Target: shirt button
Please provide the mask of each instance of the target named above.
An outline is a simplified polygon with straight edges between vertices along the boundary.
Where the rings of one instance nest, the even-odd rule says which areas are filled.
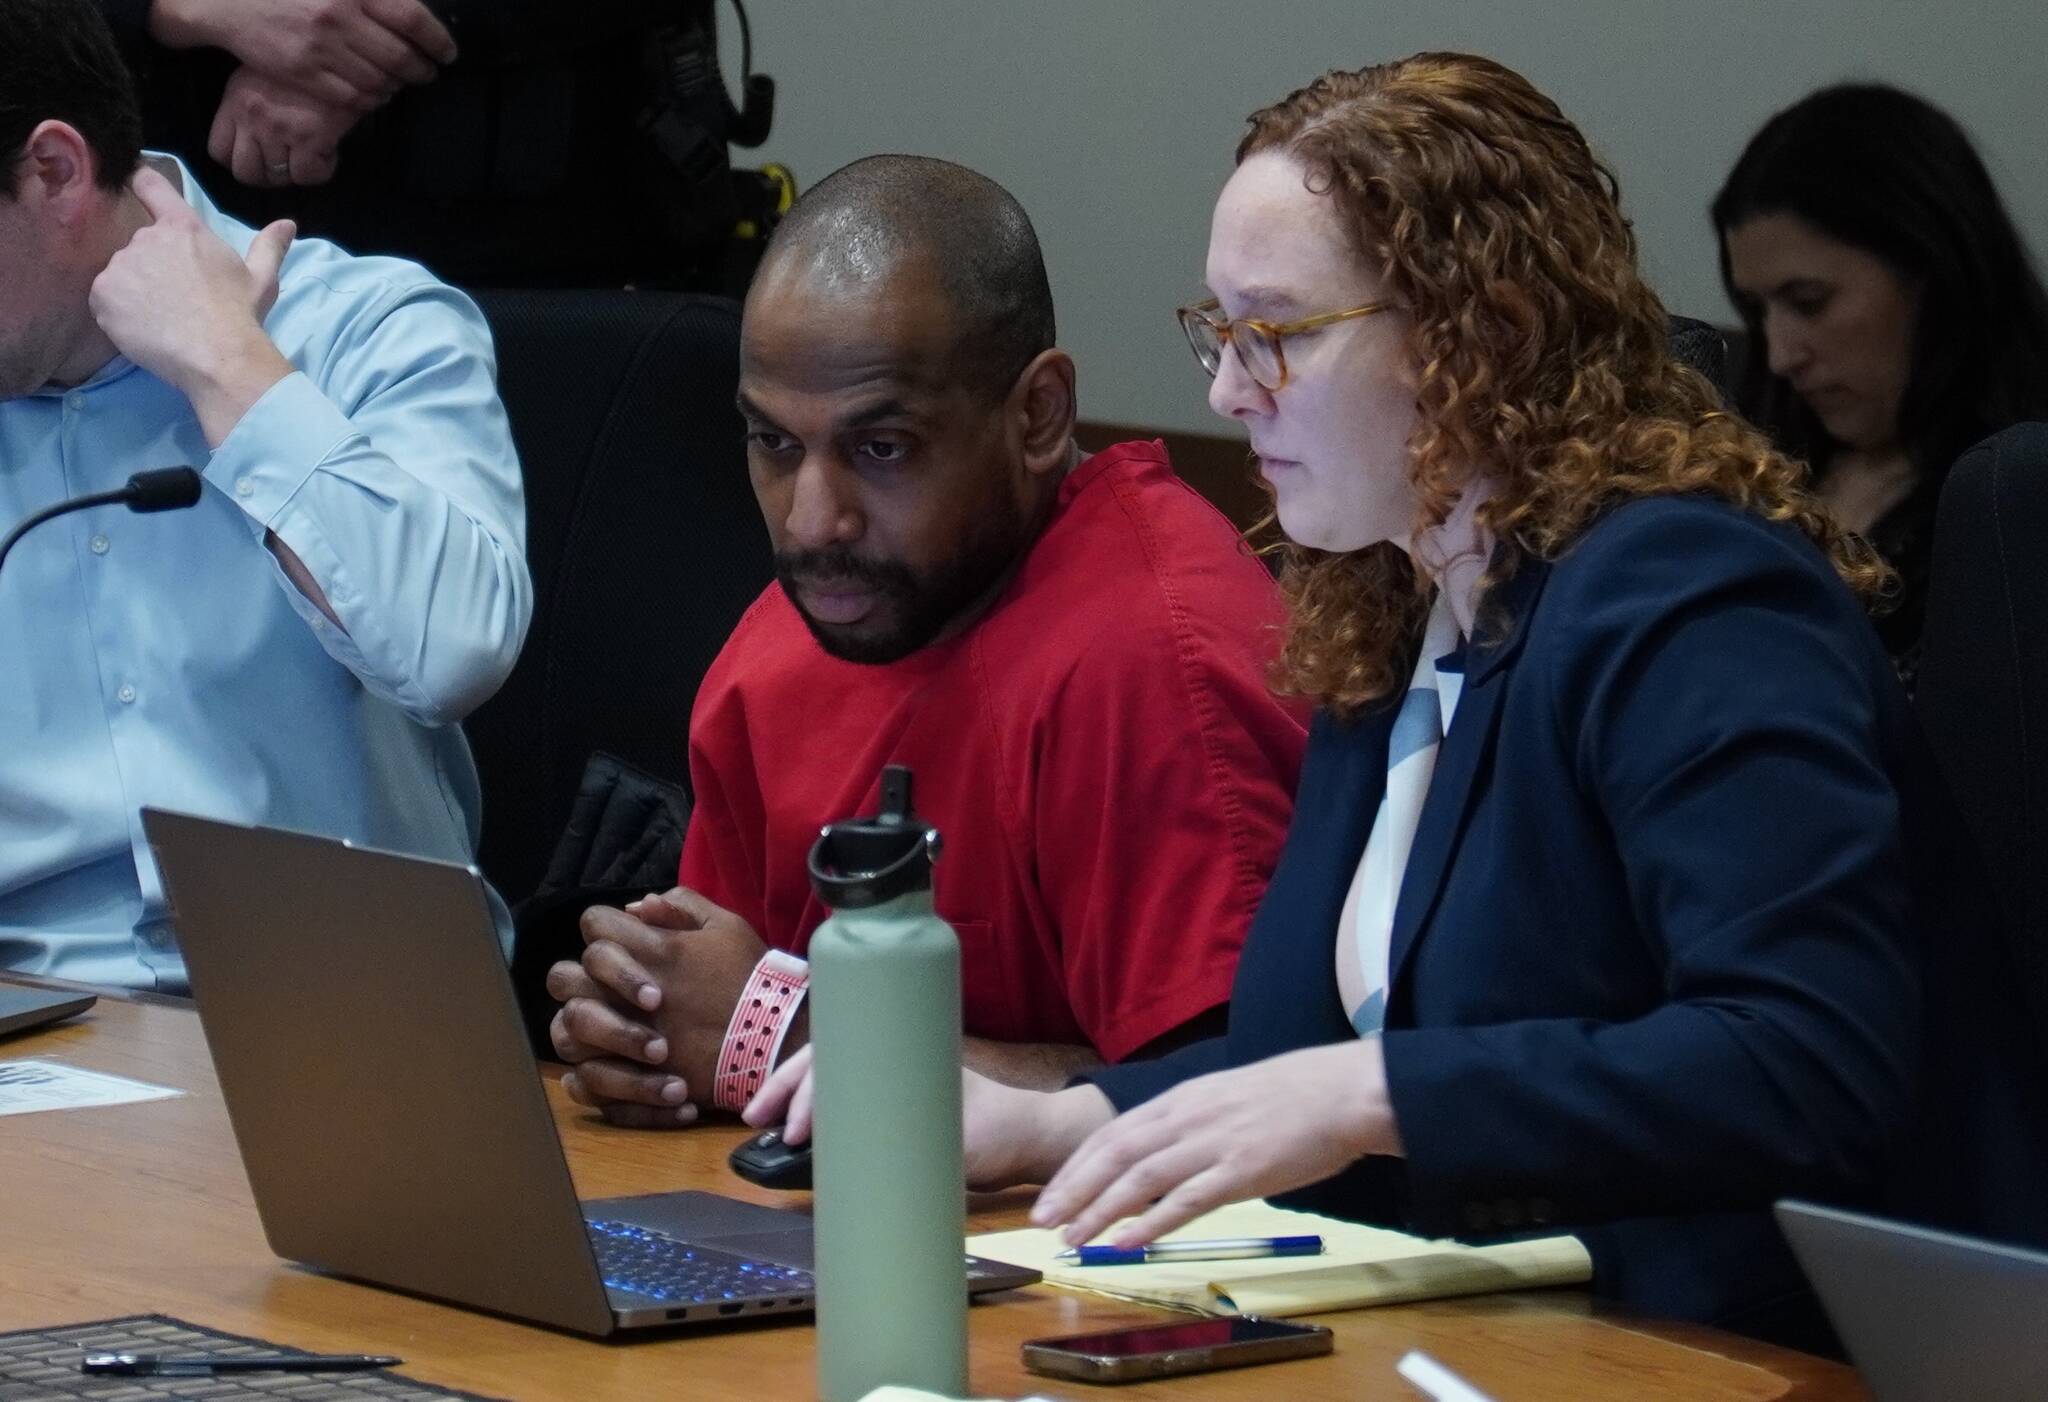
[[[85,396],[77,391],[66,395],[63,402],[66,409],[75,412],[82,410],[85,403]]]
[[[255,490],[255,483],[246,477],[237,481],[235,488],[236,495],[243,498],[251,496]]]
[[[125,704],[132,704],[136,698],[136,691],[132,685],[124,684],[119,689],[117,693],[118,699]]]
[[[89,544],[92,552],[98,555],[103,555],[107,553],[110,547],[110,540],[103,534],[93,536]]]

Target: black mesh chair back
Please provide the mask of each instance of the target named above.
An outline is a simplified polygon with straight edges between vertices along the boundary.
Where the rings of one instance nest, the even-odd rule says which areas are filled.
[[[658,777],[686,784],[687,722],[698,682],[750,602],[772,578],[771,552],[746,472],[742,423],[736,409],[740,309],[727,299],[670,293],[576,290],[476,293],[497,341],[501,390],[524,471],[536,614],[522,657],[503,690],[466,723],[481,777],[484,818],[479,865],[508,902],[519,903],[540,884],[591,752],[605,750]]]
[[[1726,401],[1729,397],[1726,337],[1720,329],[1706,322],[1672,314],[1669,318],[1668,343],[1673,358],[1702,374]]]
[[[2048,890],[2041,877],[2048,868],[2048,424],[2025,424],[2000,432],[1965,453],[1948,476],[1940,501],[1916,705],[1948,786],[1965,816],[2002,915],[2034,1029],[2048,1047]]]

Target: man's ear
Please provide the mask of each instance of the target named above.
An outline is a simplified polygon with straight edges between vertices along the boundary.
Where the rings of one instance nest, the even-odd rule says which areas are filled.
[[[54,211],[61,223],[72,224],[88,209],[96,189],[97,159],[88,142],[73,126],[61,121],[45,120],[30,132],[17,163],[17,200]]]
[[[1039,353],[1020,374],[1011,394],[1011,411],[1019,436],[1025,468],[1033,474],[1042,474],[1066,467],[1076,418],[1075,369],[1071,356],[1055,347]]]

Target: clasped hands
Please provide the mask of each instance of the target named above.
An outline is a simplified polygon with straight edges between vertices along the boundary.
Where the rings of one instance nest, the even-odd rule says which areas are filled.
[[[580,920],[585,949],[581,960],[556,963],[547,974],[547,991],[563,1005],[550,1026],[555,1052],[573,1068],[562,1084],[573,1100],[600,1111],[611,1124],[640,1127],[668,1127],[691,1123],[711,1098],[715,1068],[733,1007],[767,946],[744,919],[685,887],[615,908],[592,908]],[[799,1009],[787,1046],[802,1044],[805,1013]]]
[[[318,185],[334,177],[341,140],[361,117],[381,106],[404,85],[429,82],[458,55],[453,37],[421,0],[153,0],[151,32],[169,47],[216,46],[242,62],[226,84],[209,136],[208,153],[246,186]]]

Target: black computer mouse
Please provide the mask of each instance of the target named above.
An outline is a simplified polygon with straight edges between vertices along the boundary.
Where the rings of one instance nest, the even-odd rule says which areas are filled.
[[[778,1126],[739,1144],[729,1155],[729,1165],[735,1173],[751,1182],[773,1189],[807,1190],[812,1187],[811,1144],[794,1146],[784,1143]]]

